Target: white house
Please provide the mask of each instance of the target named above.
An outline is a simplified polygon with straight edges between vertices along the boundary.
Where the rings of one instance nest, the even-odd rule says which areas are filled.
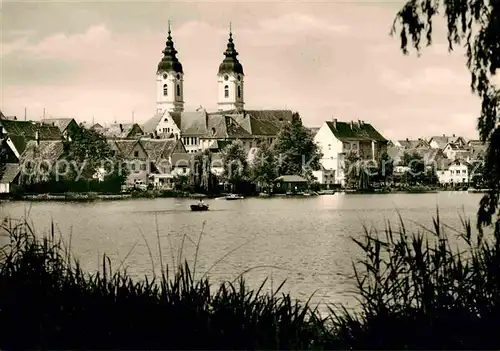
[[[444,184],[465,184],[469,182],[469,175],[468,166],[466,162],[460,160],[452,161],[451,160],[447,163],[444,163],[438,166],[437,173],[439,183]]]
[[[323,156],[320,162],[323,168],[329,171],[333,171],[335,175],[335,184],[344,184],[345,178],[345,158],[347,154],[353,153],[360,157],[360,159],[374,161],[378,159],[382,153],[387,150],[388,140],[383,137],[372,125],[361,121],[341,122],[334,118],[332,121],[326,121],[320,128],[314,138],[320,149]]]
[[[322,169],[315,171],[312,172],[318,183],[325,186],[326,188],[330,188],[331,185],[336,184],[335,170],[329,170],[322,167]]]

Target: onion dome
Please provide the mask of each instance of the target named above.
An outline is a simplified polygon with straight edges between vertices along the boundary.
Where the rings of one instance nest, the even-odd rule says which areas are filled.
[[[224,53],[225,57],[223,61],[219,67],[219,74],[230,73],[234,73],[244,75],[242,66],[237,57],[239,53],[235,50],[235,46],[233,42],[231,29],[230,29],[228,42],[226,50]]]
[[[167,71],[165,72],[173,71],[177,73],[183,73],[183,69],[181,64],[176,56],[177,52],[174,47],[174,44],[172,40],[170,26],[169,22],[168,35],[165,49],[162,51],[164,55],[160,62],[158,64],[158,68],[157,72]]]

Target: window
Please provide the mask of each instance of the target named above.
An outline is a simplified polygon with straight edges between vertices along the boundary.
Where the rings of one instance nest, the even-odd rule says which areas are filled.
[[[176,79],[180,79],[181,77],[179,73],[178,73],[176,77],[178,78]]]
[[[227,98],[229,97],[229,88],[227,84],[224,88],[224,97]]]
[[[183,173],[185,174],[187,172],[187,168],[183,167],[185,168],[182,168]]]
[[[132,163],[131,166],[131,170],[134,170],[135,172],[135,167],[136,169],[135,164],[136,163]]]
[[[328,144],[328,150],[331,150],[331,144]]]
[[[165,117],[164,122],[168,122],[168,118],[166,118]]]
[[[357,150],[357,144],[352,144],[352,150]]]
[[[167,84],[164,84],[163,87],[163,95],[166,96],[168,95],[168,89]]]
[[[141,164],[141,167],[140,167],[142,171],[145,171],[146,169],[146,164]]]
[[[134,157],[139,157],[139,152],[138,151],[134,151]]]
[[[177,96],[181,96],[181,93],[180,86],[181,85],[177,84]]]
[[[238,98],[241,98],[241,88],[239,85],[237,88],[237,92]]]
[[[229,80],[228,79],[228,75],[225,75],[224,78],[225,81]]]

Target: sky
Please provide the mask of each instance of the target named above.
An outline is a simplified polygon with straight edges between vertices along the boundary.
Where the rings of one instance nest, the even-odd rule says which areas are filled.
[[[388,139],[418,138],[446,134],[477,138],[476,125],[481,103],[470,91],[470,75],[466,67],[463,50],[448,53],[444,20],[436,24],[432,46],[425,49],[420,57],[414,52],[407,56],[401,53],[399,38],[388,36],[393,20],[404,1],[273,1],[174,1],[25,1],[3,0],[0,10],[0,109],[6,115],[15,115],[23,119],[26,107],[28,119],[40,119],[45,108],[46,117],[73,117],[78,121],[106,123],[121,122],[145,122],[156,111],[156,67],[162,56],[170,19],[174,44],[184,69],[185,111],[193,110],[201,106],[209,110],[216,110],[218,66],[222,61],[231,21],[234,43],[245,72],[245,109],[290,109],[299,112],[306,126],[319,127],[327,120],[336,118],[340,121],[361,120],[370,123]]]

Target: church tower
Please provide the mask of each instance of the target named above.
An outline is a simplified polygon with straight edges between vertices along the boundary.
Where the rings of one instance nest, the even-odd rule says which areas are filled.
[[[230,25],[229,37],[226,50],[224,53],[225,57],[222,63],[220,64],[218,74],[218,102],[217,107],[219,111],[236,110],[243,110],[244,106],[244,77],[243,68],[237,57],[238,53],[235,49],[232,36],[231,26]]]
[[[169,20],[168,29],[168,35],[165,49],[162,51],[164,55],[160,62],[159,61],[156,74],[157,90],[157,112],[181,112],[184,110],[183,91],[183,70],[182,65],[176,56],[177,52],[174,47],[171,35],[170,22]]]

